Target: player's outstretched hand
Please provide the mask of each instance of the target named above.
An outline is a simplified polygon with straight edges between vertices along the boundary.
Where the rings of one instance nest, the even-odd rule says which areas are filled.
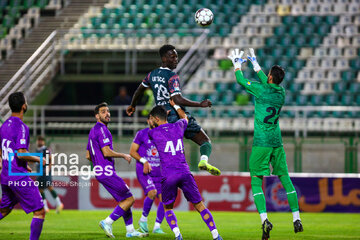
[[[228,56],[228,57],[232,62],[235,69],[240,69],[241,71],[241,64],[247,61],[246,59],[242,59],[242,57],[244,53],[244,51],[239,52],[239,49],[236,49],[232,51],[231,55]]]
[[[251,62],[253,66],[254,71],[257,72],[261,70],[261,68],[257,61],[256,56],[254,52],[254,49],[253,48],[249,48],[250,55],[247,55],[247,57]]]
[[[170,105],[172,106],[176,105],[172,98],[170,98],[169,101]]]
[[[209,99],[205,99],[207,100],[202,100],[204,101],[200,102],[200,107],[204,108],[209,107],[213,106],[212,105],[212,103]]]
[[[130,165],[132,157],[128,154],[124,154],[124,157],[123,157]]]
[[[130,105],[130,107],[129,105],[126,111],[127,115],[130,116],[135,112],[135,107],[134,107]]]
[[[152,171],[151,164],[150,166],[149,162],[145,162],[143,166],[143,172],[144,174],[148,174]]]

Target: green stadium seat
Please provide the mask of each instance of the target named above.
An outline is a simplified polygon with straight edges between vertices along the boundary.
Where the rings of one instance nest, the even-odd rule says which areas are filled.
[[[307,24],[308,24],[308,23],[310,19],[306,16],[298,16],[297,18],[296,16],[296,21],[297,23],[302,25]]]
[[[352,94],[344,94],[343,96],[342,94],[341,100],[341,104],[346,106],[350,106],[354,104],[354,98]]]
[[[287,92],[285,96],[285,104],[288,105],[293,105],[294,103],[294,97],[292,93]]]
[[[351,82],[350,87],[349,89],[351,93],[356,94],[360,92],[360,83],[352,83]]]
[[[0,39],[5,38],[5,37],[7,34],[7,28],[1,27],[0,25]]]
[[[284,35],[287,31],[286,26],[282,25],[275,27],[274,32],[274,34],[278,36],[280,35]]]
[[[40,7],[38,8],[43,8],[48,4],[48,0],[37,0],[36,2],[36,6]]]
[[[333,88],[336,93],[341,93],[345,91],[346,89],[346,83],[342,82],[337,82],[339,83],[335,83]]]
[[[220,93],[225,91],[228,88],[226,83],[221,82],[217,82],[215,85],[215,87],[216,91]]]
[[[302,24],[301,31],[304,35],[311,35],[313,34],[315,30],[315,26],[311,24],[304,24],[303,26]]]
[[[317,33],[322,36],[323,36],[327,35],[330,31],[330,26],[325,24],[320,24],[322,25],[317,26]]]
[[[12,16],[6,15],[3,19],[2,26],[9,29],[10,28],[14,26],[14,18]]]
[[[24,0],[23,3],[24,10],[25,9],[31,8],[35,3],[35,0]]]
[[[292,38],[291,36],[286,34],[287,35],[282,35],[280,38],[280,42],[282,46],[291,46],[292,44]]]
[[[5,8],[8,4],[8,0],[0,0],[0,9],[5,9]]]
[[[8,7],[8,8],[19,7],[21,4],[22,6],[22,1],[20,0],[10,0]]]
[[[315,95],[311,96],[311,101],[312,105],[318,106],[323,105],[324,101],[323,100],[323,96],[319,95]]]
[[[309,36],[308,39],[308,43],[310,47],[315,47],[319,45],[320,45],[322,39],[319,36],[315,35],[311,35],[313,36]]]
[[[219,96],[217,92],[216,92],[212,94],[207,97],[213,104],[214,105],[218,105],[220,101],[219,100]],[[199,100],[201,101],[204,99]]]
[[[294,17],[290,16],[286,16],[282,17],[282,23],[285,25],[289,25],[293,24],[294,20],[295,20]]]
[[[338,95],[334,94],[330,94],[332,95],[327,95],[325,96],[325,100],[326,104],[331,106],[336,105],[337,105],[338,101]]]
[[[232,105],[232,104],[234,100],[234,95],[232,91],[230,90],[228,90],[224,93],[223,93],[220,101],[222,105]]]
[[[290,35],[294,35],[303,34],[305,33],[301,32],[301,28],[297,25],[291,24],[293,25],[288,25],[287,30],[288,33],[290,33]]]
[[[322,17],[318,16],[311,16],[310,19],[311,23],[313,23],[315,25],[321,24],[323,22]]]
[[[304,106],[308,104],[308,96],[304,95],[297,95],[296,97],[296,101],[297,105]]]
[[[355,69],[360,69],[360,58],[357,58],[350,61],[350,66]]]
[[[336,16],[326,16],[325,19],[326,23],[330,25],[335,25],[339,18]]]
[[[291,66],[295,69],[299,70],[300,69],[304,67],[305,65],[305,60],[303,60],[293,59]]]
[[[296,35],[298,36],[294,36],[293,39],[293,43],[298,47],[303,47],[306,43],[306,39],[304,35]]]
[[[349,71],[345,71],[341,73],[342,80],[348,82],[352,81],[356,79],[356,72],[352,70],[347,70]]]

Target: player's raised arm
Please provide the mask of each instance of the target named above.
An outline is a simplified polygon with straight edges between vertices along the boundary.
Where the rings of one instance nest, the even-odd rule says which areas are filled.
[[[203,107],[201,108],[211,107],[212,105],[211,101],[207,99],[200,102],[192,101],[188,99],[183,97],[181,94],[179,76],[177,75],[175,75],[168,80],[169,91],[171,95],[169,96],[172,98],[176,105],[178,105],[186,107]]]
[[[261,83],[266,84],[268,79],[264,72],[262,71],[260,66],[257,61],[255,53],[253,48],[249,48],[250,55],[247,55],[247,57],[252,64],[253,66],[254,71],[258,74],[258,76],[260,79]]]
[[[234,69],[237,82],[245,88],[247,92],[257,97],[260,96],[261,92],[259,86],[257,85],[262,85],[258,82],[252,82],[244,77],[242,72],[241,69],[241,64],[247,61],[246,59],[242,59],[242,57],[244,53],[243,51],[239,52],[239,49],[234,49],[229,57],[227,58],[231,59],[234,66]]]
[[[150,173],[152,171],[151,166],[148,161],[144,158],[140,156],[138,152],[140,145],[134,142],[131,144],[130,151],[130,155],[139,162],[143,164],[143,173],[146,174]]]
[[[45,158],[41,159],[39,157],[33,156],[25,156],[21,154],[17,154],[18,159],[29,162],[33,162],[42,163],[44,166],[46,163],[46,162]],[[30,153],[25,149],[18,149],[18,153]]]
[[[174,107],[177,112],[178,113],[180,118],[183,119],[185,119],[188,123],[188,118],[186,114],[182,108],[175,104],[176,103],[172,100],[174,99],[170,99],[169,101],[172,107]]]
[[[147,88],[142,82],[136,90],[132,98],[131,104],[128,107],[126,111],[129,117],[130,116],[135,112],[135,109],[138,102],[144,94],[144,93]]]
[[[103,152],[104,157],[109,157],[120,158],[124,158],[129,164],[131,161],[131,156],[129,154],[121,153],[115,151],[110,148],[109,145],[107,145],[102,148],[101,147],[102,154]]]

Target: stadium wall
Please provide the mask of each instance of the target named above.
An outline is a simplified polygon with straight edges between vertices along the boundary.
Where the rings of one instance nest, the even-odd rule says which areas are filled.
[[[300,210],[304,212],[339,212],[360,213],[360,174],[290,174],[299,198]],[[221,177],[216,177],[205,174],[194,173],[194,176],[205,204],[209,209],[216,211],[256,211],[251,189],[251,179],[248,173],[243,173],[225,172]],[[89,179],[81,177],[65,177],[53,177],[53,183],[64,204],[66,209],[92,210],[111,209],[118,204],[100,183],[93,176]],[[287,200],[286,193],[277,177],[266,177],[264,183],[263,188],[266,195],[266,202],[268,211],[290,211]],[[136,200],[133,208],[141,211],[145,197],[141,186],[137,180],[134,172],[119,172],[130,188]],[[191,204],[189,204],[179,190],[177,199],[174,206],[176,211],[185,211],[194,210]],[[55,202],[47,190],[46,193],[50,208],[54,208]],[[158,205],[158,201],[156,201],[154,208]]]

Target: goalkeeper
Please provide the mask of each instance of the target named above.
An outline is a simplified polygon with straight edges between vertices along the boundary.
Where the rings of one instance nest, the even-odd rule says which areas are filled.
[[[264,73],[258,63],[253,48],[249,49],[251,56],[247,56],[251,62],[255,71],[260,79],[260,82],[252,82],[245,78],[241,70],[241,64],[247,61],[242,58],[244,51],[239,52],[239,49],[235,49],[229,57],[232,61],[235,69],[235,74],[237,82],[245,88],[247,92],[255,96],[255,110],[254,135],[252,151],[249,162],[251,178],[251,184],[253,193],[254,201],[261,218],[263,235],[261,239],[266,239],[270,238],[270,231],[273,226],[267,217],[266,208],[266,203],[262,187],[263,177],[270,175],[269,162],[273,168],[272,174],[277,175],[286,191],[288,200],[293,216],[293,223],[295,233],[304,231],[303,229],[299,214],[299,208],[297,194],[288,173],[288,169],[286,161],[286,155],[283,146],[281,134],[278,121],[280,112],[285,100],[285,89],[279,85],[283,80],[285,74],[284,69],[277,65],[273,66],[267,77]]]

